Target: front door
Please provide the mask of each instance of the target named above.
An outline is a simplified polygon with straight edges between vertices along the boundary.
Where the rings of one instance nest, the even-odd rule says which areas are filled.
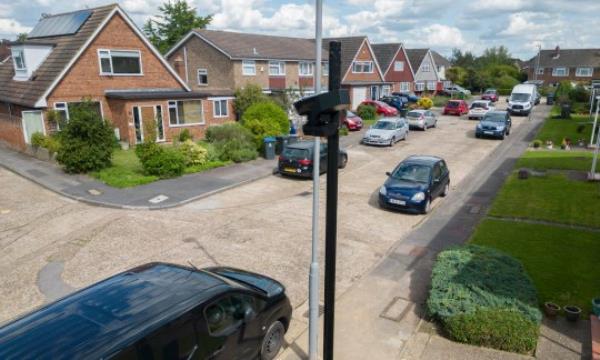
[[[31,137],[34,133],[39,132],[43,134],[45,133],[42,112],[40,111],[22,111],[22,125],[24,137],[27,144],[31,144]]]
[[[371,100],[378,100],[379,98],[379,87],[377,86],[371,86]]]
[[[366,100],[366,92],[367,88],[365,87],[355,87],[353,88],[352,89],[352,108],[354,109],[358,108],[358,107],[362,101]]]
[[[140,143],[144,141],[144,131],[149,129],[152,125],[150,124],[154,123],[154,127],[156,134],[156,141],[164,141],[165,138],[163,122],[162,105],[150,105],[148,106],[137,106],[133,108],[134,128],[135,129],[136,143]]]

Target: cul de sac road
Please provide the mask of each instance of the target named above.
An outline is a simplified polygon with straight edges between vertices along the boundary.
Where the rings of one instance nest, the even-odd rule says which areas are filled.
[[[147,262],[162,261],[202,267],[217,265],[227,265],[266,274],[284,283],[294,308],[295,323],[285,339],[290,343],[304,331],[311,243],[311,181],[289,179],[274,175],[176,208],[152,211],[121,210],[92,206],[63,198],[0,167],[0,322],[6,321],[47,302],[124,270]],[[474,132],[476,122],[455,117],[439,116],[437,128],[426,131],[411,131],[406,142],[402,141],[392,147],[378,148],[359,145],[360,135],[354,134],[354,144],[348,147],[349,165],[340,171],[337,294],[339,299],[387,257],[391,249],[401,246],[409,234],[425,224],[429,217],[451,217],[448,209],[458,207],[463,199],[452,193],[468,194],[477,190],[473,181],[474,176],[486,178],[509,156],[510,149],[518,144],[524,147],[526,137],[548,111],[540,105],[531,118],[513,117],[512,134],[503,141],[475,139]],[[413,154],[437,155],[445,159],[451,172],[451,196],[436,200],[431,215],[411,215],[382,210],[377,205],[378,190],[386,178],[385,171],[391,171],[402,159]],[[325,176],[321,176],[321,200],[325,198]],[[321,216],[325,208],[324,200],[321,204]],[[324,233],[324,215],[320,225]]]

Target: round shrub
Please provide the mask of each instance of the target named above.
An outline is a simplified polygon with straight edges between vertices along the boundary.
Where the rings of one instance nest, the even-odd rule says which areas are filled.
[[[238,123],[230,123],[217,126],[212,126],[207,129],[206,137],[213,149],[218,160],[240,162],[252,160],[258,156],[254,135],[250,130]]]
[[[533,148],[540,148],[542,146],[543,142],[541,140],[537,139],[535,140],[534,140],[532,144]]]
[[[478,346],[488,347],[500,350],[526,354],[532,352],[536,347],[539,334],[539,326],[518,312],[513,310],[499,309],[479,309],[472,313],[458,315],[448,318],[444,324],[444,328],[447,333],[453,340]]]
[[[146,143],[137,144],[135,148],[135,151],[136,155],[142,164],[146,161],[156,153],[161,151],[161,146],[156,143],[152,142],[144,142]]]
[[[153,175],[158,176],[161,178],[170,178],[182,175],[186,165],[186,158],[177,148],[169,147],[159,147],[146,154],[147,156],[141,161],[144,172],[147,175]]]
[[[113,141],[114,135],[113,130],[109,122],[102,119],[90,102],[85,102],[80,105],[70,109],[70,118],[61,132],[61,145],[57,157],[57,161],[64,166],[65,171],[71,173],[80,173],[99,170],[111,165],[111,160],[113,149]]]
[[[39,132],[36,132],[31,135],[31,145],[34,147],[44,147],[44,145],[46,141],[46,137],[43,133]]]
[[[433,101],[431,98],[427,97],[421,97],[417,102],[417,104],[420,108],[425,109],[430,109],[433,105]]]
[[[188,130],[190,129],[184,129],[178,134],[178,138],[179,142],[184,142],[188,140],[192,140],[192,136],[190,131]]]
[[[258,149],[262,148],[264,138],[270,136],[284,135],[289,133],[289,121],[287,115],[278,105],[271,101],[258,103],[252,105],[246,109],[242,118],[242,124],[254,134],[254,140],[255,144]]]
[[[239,123],[226,123],[226,124],[215,126],[211,126],[207,129],[206,134],[206,140],[211,143],[222,141],[236,140],[243,141],[253,141],[253,136],[252,132],[243,126]]]
[[[375,106],[370,105],[360,105],[357,109],[357,113],[359,117],[360,117],[364,120],[371,120],[376,119],[377,115]]]
[[[196,165],[200,165],[204,164],[207,160],[208,151],[203,147],[197,144],[191,140],[187,140],[180,144],[178,148],[183,155],[185,159],[185,165],[188,166]]]

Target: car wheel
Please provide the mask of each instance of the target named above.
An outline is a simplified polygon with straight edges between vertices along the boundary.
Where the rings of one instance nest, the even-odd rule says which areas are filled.
[[[504,133],[500,136],[500,140],[504,140],[505,136],[505,133]]]
[[[425,122],[422,128],[422,131],[427,131],[427,127],[428,128],[426,123]]]
[[[510,134],[510,128],[508,128],[506,134],[508,137]]]
[[[396,138],[394,137],[393,136],[390,140],[389,146],[392,147],[396,141]]]
[[[422,210],[422,214],[428,214],[431,210],[431,203],[430,199],[427,199],[425,204]]]
[[[348,159],[347,155],[342,156],[342,159],[339,165],[339,168],[342,169],[346,167],[348,160]]]
[[[284,325],[279,321],[275,321],[269,327],[262,342],[260,354],[261,360],[272,360],[276,357],[280,350],[283,344],[285,329]]]
[[[408,137],[408,131],[409,130],[405,131],[404,135],[403,140],[406,141]]]
[[[441,194],[442,197],[444,197],[448,195],[449,191],[449,181],[445,186],[443,192]]]
[[[436,128],[437,128],[437,120],[435,120],[433,126],[431,127]]]

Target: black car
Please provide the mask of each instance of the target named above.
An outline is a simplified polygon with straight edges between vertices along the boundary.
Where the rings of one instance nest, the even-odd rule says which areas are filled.
[[[379,204],[383,208],[412,211],[423,213],[428,213],[431,208],[431,204],[434,199],[439,196],[446,196],[450,188],[450,172],[444,160],[435,156],[410,156],[397,165],[391,173],[387,172],[388,178],[379,191]]]
[[[278,162],[278,170],[280,174],[308,178],[312,177],[313,167],[313,163],[314,141],[302,141],[291,144],[286,147],[280,156]],[[327,171],[327,143],[320,143],[320,164],[319,168],[321,174]],[[347,165],[348,157],[346,150],[340,149],[338,155],[338,167],[343,168]]]
[[[381,101],[395,108],[399,111],[404,109],[408,107],[408,100],[405,96],[403,100],[403,98],[399,96],[387,96],[380,98],[380,102]]]
[[[493,111],[487,113],[479,122],[476,127],[475,134],[477,138],[488,137],[492,137],[500,139],[503,139],[510,134],[512,123],[511,118],[507,111]]]
[[[273,359],[281,347],[291,316],[291,307],[282,284],[265,276],[231,268],[219,267],[200,270],[166,263],[151,263],[121,273],[72,294],[9,323],[0,329],[0,359],[235,359]]]

